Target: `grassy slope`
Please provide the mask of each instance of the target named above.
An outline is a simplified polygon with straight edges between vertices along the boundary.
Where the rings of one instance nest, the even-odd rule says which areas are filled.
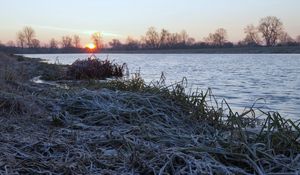
[[[261,131],[257,132],[247,129],[256,126],[257,121],[251,108],[242,114],[234,114],[219,108],[216,104],[210,105],[213,99],[209,91],[205,93],[193,94],[187,97],[181,84],[176,84],[171,89],[166,89],[162,81],[151,86],[145,85],[141,77],[136,77],[126,82],[116,81],[101,83],[97,81],[60,81],[55,83],[65,84],[64,88],[43,84],[36,84],[28,81],[39,74],[51,80],[60,79],[65,72],[65,67],[54,65],[48,65],[35,60],[0,54],[0,122],[0,174],[6,173],[35,174],[41,173],[66,174],[129,174],[173,174],[177,173],[188,174],[239,174],[296,173],[300,171],[299,125],[283,118],[278,113],[266,113],[267,120],[260,125]]]

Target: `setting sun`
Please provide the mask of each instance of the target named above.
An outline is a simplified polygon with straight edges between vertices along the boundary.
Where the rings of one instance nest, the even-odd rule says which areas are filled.
[[[91,43],[88,44],[87,43],[85,47],[91,50],[92,50],[96,48],[95,44]]]

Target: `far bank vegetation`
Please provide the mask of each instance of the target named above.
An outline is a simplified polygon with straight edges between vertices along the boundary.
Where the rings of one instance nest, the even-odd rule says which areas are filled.
[[[130,36],[123,42],[116,38],[107,43],[103,43],[103,36],[98,32],[91,35],[91,42],[93,42],[96,47],[92,52],[98,52],[102,50],[113,51],[120,51],[153,50],[191,49],[223,48],[257,47],[282,47],[291,46],[293,47],[300,46],[300,35],[292,38],[284,28],[283,22],[278,18],[274,16],[268,16],[261,19],[257,25],[249,24],[244,29],[245,38],[236,43],[234,43],[228,40],[228,33],[226,29],[222,28],[218,28],[215,32],[209,33],[207,37],[204,37],[202,41],[196,41],[196,39],[190,36],[185,30],[173,33],[165,29],[161,29],[161,31],[157,31],[154,27],[150,27],[140,39],[136,39]],[[31,27],[27,26],[17,33],[17,41],[9,41],[4,44],[0,44],[0,50],[15,52],[42,52],[46,53],[57,52],[68,52],[70,53],[83,52],[90,51],[81,42],[80,35],[69,35],[63,36],[59,39],[52,38],[48,43],[42,42],[37,38],[35,30]]]

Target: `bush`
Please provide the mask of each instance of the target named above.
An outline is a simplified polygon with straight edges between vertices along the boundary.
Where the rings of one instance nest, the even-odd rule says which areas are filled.
[[[122,77],[123,75],[124,69],[126,68],[126,64],[121,65],[115,64],[112,62],[106,59],[107,60],[101,60],[95,57],[96,58],[89,57],[88,59],[82,60],[76,60],[68,69],[67,74],[70,79],[82,80],[83,79],[104,79],[112,77]]]

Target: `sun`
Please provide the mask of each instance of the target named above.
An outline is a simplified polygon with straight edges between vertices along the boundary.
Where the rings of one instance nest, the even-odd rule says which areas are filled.
[[[94,50],[96,48],[95,44],[91,43],[88,44],[87,43],[85,47],[91,50]]]

